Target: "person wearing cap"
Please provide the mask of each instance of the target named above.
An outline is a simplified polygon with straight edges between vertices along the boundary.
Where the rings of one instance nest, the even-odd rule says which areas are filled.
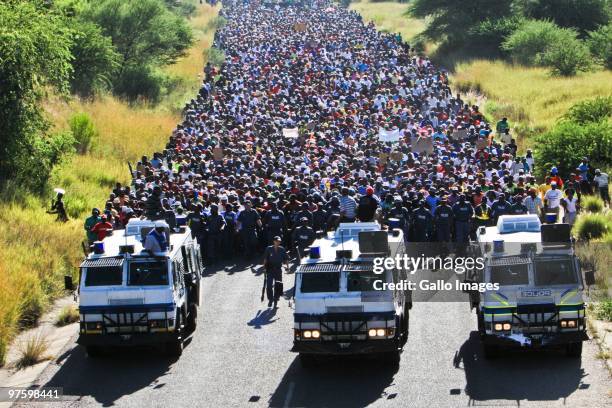
[[[598,188],[601,197],[605,204],[610,206],[609,185],[609,177],[607,173],[601,172],[601,169],[595,169],[595,176],[593,179],[593,183],[594,187]]]
[[[374,196],[374,189],[369,186],[366,189],[366,194],[360,197],[359,200],[356,212],[358,220],[362,222],[369,222],[373,221],[378,207],[379,202]]]
[[[270,201],[270,210],[266,212],[263,218],[263,223],[264,229],[266,233],[266,238],[268,242],[268,246],[273,244],[273,237],[278,236],[283,237],[285,233],[286,225],[286,219],[284,213],[278,209],[277,201]]]
[[[108,218],[104,213],[100,218],[99,222],[94,225],[91,229],[91,232],[96,235],[96,240],[101,241],[107,236],[111,234],[113,230],[113,226],[108,220]]]
[[[394,207],[389,210],[387,220],[390,218],[394,218],[399,220],[399,226],[402,230],[404,234],[404,239],[406,240],[408,239],[409,229],[410,213],[408,209],[403,205],[403,201],[399,196],[394,199]]]
[[[222,235],[226,225],[225,218],[219,214],[219,209],[217,204],[212,204],[210,207],[210,214],[207,219],[206,226],[207,233],[206,240],[207,244],[206,248],[207,262],[210,264],[214,264],[219,257],[221,249]]]
[[[86,219],[84,223],[84,228],[86,232],[87,237],[88,245],[92,245],[97,239],[97,234],[91,230],[96,224],[100,222],[101,219],[100,214],[100,210],[97,208],[93,208],[92,211],[91,216]]]
[[[555,217],[557,217],[559,213],[560,208],[560,204],[562,196],[563,195],[556,182],[551,180],[551,189],[547,191],[544,197],[544,205],[546,214],[551,213],[555,214]]]
[[[244,204],[244,209],[238,214],[237,221],[237,226],[245,251],[245,256],[248,260],[255,254],[258,240],[257,233],[257,227],[261,228],[262,226],[261,218],[258,212],[252,208],[252,203],[247,200]]]
[[[263,261],[263,267],[265,271],[266,293],[268,301],[268,307],[274,306],[275,309],[282,293],[282,269],[283,263],[287,269],[289,257],[284,247],[281,246],[281,236],[273,236],[273,244],[267,247],[264,252]]]
[[[308,224],[308,218],[302,216],[299,226],[295,228],[292,234],[292,241],[297,253],[298,261],[304,254],[304,250],[308,247],[313,243],[315,238],[315,234],[312,228]]]
[[[474,215],[474,210],[472,205],[466,199],[465,195],[462,194],[458,196],[458,200],[452,208],[455,222],[455,242],[462,244],[468,242],[470,230],[470,224]]]
[[[494,225],[497,224],[498,218],[503,215],[509,214],[510,209],[511,205],[506,199],[506,194],[502,193],[498,195],[498,199],[491,204],[490,215]]]
[[[425,200],[420,199],[419,203],[419,207],[412,212],[411,217],[411,221],[412,231],[411,235],[414,239],[415,242],[425,242],[429,241],[431,237],[433,217],[431,213],[427,207]]]
[[[149,232],[145,238],[144,246],[144,250],[153,253],[163,252],[167,250],[169,246],[168,237],[166,231],[166,224],[161,221],[156,221],[154,224],[154,228]]]

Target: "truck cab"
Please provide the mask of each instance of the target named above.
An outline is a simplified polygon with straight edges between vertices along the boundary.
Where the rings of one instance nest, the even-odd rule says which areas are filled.
[[[495,227],[482,227],[477,231],[478,241],[477,250],[484,259],[485,269],[470,276],[468,280],[495,284],[499,287],[482,293],[470,292],[470,301],[478,316],[478,327],[486,358],[495,357],[504,348],[523,348],[564,347],[568,356],[580,357],[582,349],[582,342],[588,339],[586,332],[585,306],[583,296],[584,285],[579,261],[576,257],[570,235],[570,226],[566,224],[542,224],[536,215],[506,215],[500,217]]]
[[[162,221],[155,221],[132,219],[123,230],[116,230],[102,241],[94,243],[93,250],[81,264],[78,290],[80,321],[80,330],[77,342],[86,347],[89,356],[94,357],[101,355],[104,349],[111,346],[164,345],[168,354],[181,355],[184,337],[196,328],[198,307],[200,306],[202,266],[199,247],[188,228],[183,227],[172,230]],[[158,227],[163,224],[169,247],[167,251],[152,253],[142,248],[147,235],[154,227]]]
[[[342,223],[336,231],[316,240],[309,249],[307,258],[303,260],[295,276],[294,344],[292,351],[299,353],[302,365],[311,366],[318,357],[337,355],[354,355],[379,354],[395,363],[399,362],[401,349],[407,340],[410,302],[406,291],[383,289],[382,284],[396,282],[406,278],[406,270],[386,270],[381,274],[374,271],[374,257],[402,256],[405,252],[403,233],[398,229],[385,231],[376,223]]]

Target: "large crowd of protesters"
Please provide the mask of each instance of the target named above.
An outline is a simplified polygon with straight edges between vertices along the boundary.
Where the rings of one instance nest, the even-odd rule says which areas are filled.
[[[135,217],[164,218],[170,215],[189,224],[208,261],[243,254],[250,258],[279,236],[287,248],[305,247],[317,231],[333,230],[339,222],[376,221],[386,225],[393,217],[403,230],[408,242],[466,242],[478,226],[491,225],[503,214],[563,214],[564,220],[572,224],[579,209],[579,197],[597,187],[609,205],[607,174],[591,168],[586,157],[573,174],[559,174],[555,168],[547,169],[549,176],[538,184],[533,174],[536,163],[530,150],[519,157],[509,122],[504,118],[493,127],[486,122],[478,106],[470,105],[449,88],[448,74],[414,51],[399,35],[377,31],[372,23],[364,24],[360,15],[322,0],[290,5],[225,1],[220,13],[227,21],[216,33],[214,45],[225,53],[225,61],[219,68],[207,63],[199,96],[186,105],[184,120],[173,132],[164,151],[142,157],[133,170],[132,186],[117,185],[102,210],[95,209],[84,225],[90,241],[100,240]]]

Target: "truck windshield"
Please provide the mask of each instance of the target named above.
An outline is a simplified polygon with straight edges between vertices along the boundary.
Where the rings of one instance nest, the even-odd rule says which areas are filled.
[[[375,281],[380,281],[384,282],[384,274],[376,274],[372,271],[357,271],[353,272],[348,272],[347,277],[347,291],[375,291],[374,284]]]
[[[164,261],[159,262],[143,262],[129,263],[128,286],[142,286],[165,285],[169,284],[167,263]]]
[[[528,270],[528,264],[515,264],[513,265],[500,265],[492,266],[490,271],[491,275],[491,283],[497,283],[501,286],[521,285],[525,285],[529,283]]]
[[[90,267],[86,269],[85,278],[85,286],[101,286],[122,285],[122,266],[115,266],[113,267]]]
[[[339,292],[339,272],[327,272],[323,273],[315,272],[302,273],[302,280],[300,289],[302,293],[329,292]]]
[[[552,258],[540,259],[535,258],[535,284],[538,286],[557,285],[568,284],[578,284],[577,277],[574,270],[572,259],[568,258],[562,259],[554,259]]]

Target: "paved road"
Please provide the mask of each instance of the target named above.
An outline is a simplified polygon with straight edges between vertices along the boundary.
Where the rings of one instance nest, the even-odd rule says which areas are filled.
[[[154,350],[135,350],[119,353],[102,360],[90,360],[81,347],[70,345],[57,364],[50,365],[40,379],[39,384],[62,387],[68,400],[51,406],[190,407],[359,407],[368,405],[390,407],[527,406],[546,406],[595,407],[612,406],[610,378],[601,361],[595,358],[596,345],[588,341],[581,361],[568,359],[561,353],[515,353],[494,361],[484,361],[474,329],[477,324],[466,303],[416,303],[410,316],[411,332],[398,370],[370,360],[362,361],[339,359],[333,360],[313,371],[305,371],[290,349],[292,341],[292,313],[285,300],[277,312],[270,311],[259,300],[262,277],[243,265],[229,265],[208,275],[204,282],[204,307],[200,316],[199,327],[179,360],[170,360]],[[292,288],[293,275],[286,275],[285,288]]]

